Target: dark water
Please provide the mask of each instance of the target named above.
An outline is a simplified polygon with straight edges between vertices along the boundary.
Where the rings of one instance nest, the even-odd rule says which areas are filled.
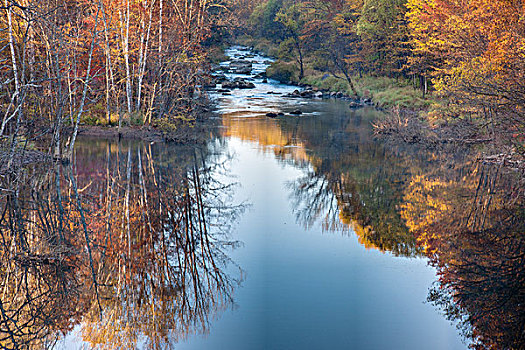
[[[296,88],[255,79],[256,89],[231,91],[231,95],[210,92],[222,115],[207,144],[185,146],[79,139],[73,164],[27,168],[18,179],[3,178],[3,188],[13,187],[18,190],[3,195],[2,240],[2,297],[0,327],[0,344],[5,347],[108,348],[244,349],[465,349],[470,342],[498,348],[520,348],[524,340],[524,217],[522,173],[475,161],[476,150],[434,150],[375,139],[371,124],[381,115],[375,109],[351,111],[345,102],[285,98],[282,94],[291,92]],[[254,73],[265,70],[265,58],[255,55]],[[251,54],[240,47],[227,52],[234,58]],[[285,112],[284,116],[275,119],[264,116],[268,112]],[[292,117],[288,112],[299,109],[304,114]]]

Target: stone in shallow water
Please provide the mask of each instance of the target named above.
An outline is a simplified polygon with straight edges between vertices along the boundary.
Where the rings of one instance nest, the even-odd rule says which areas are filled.
[[[242,89],[250,89],[255,88],[255,84],[252,83],[241,79],[237,79],[239,80],[231,81],[227,81],[222,83],[222,88],[225,89],[233,89],[237,88]]]

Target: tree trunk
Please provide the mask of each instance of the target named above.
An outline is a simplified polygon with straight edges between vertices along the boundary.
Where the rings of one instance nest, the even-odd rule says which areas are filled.
[[[299,80],[302,80],[304,76],[304,72],[303,59],[302,51],[300,45],[298,36],[294,34],[294,39],[296,46],[297,52],[298,50],[299,59],[300,71]]]
[[[91,76],[90,77],[91,71],[92,57],[97,35],[97,29],[99,14],[101,6],[101,0],[100,0],[97,9],[94,28],[92,34],[92,38],[90,48],[88,61],[88,65],[84,82],[84,86],[82,98],[81,102],[75,123],[74,131],[72,137],[69,147],[69,151],[67,155],[70,159],[72,157],[75,142],[78,131],[79,122],[84,109],[87,92]]]
[[[132,100],[131,77],[129,59],[129,27],[130,11],[130,7],[129,0],[126,1],[127,6],[125,18],[125,34],[123,37],[123,47],[125,63],[126,75],[126,96],[127,100],[128,114],[131,115],[132,111]]]
[[[141,96],[143,79],[145,74],[147,62],[147,55],[148,51],[150,34],[152,22],[152,14],[154,2],[154,0],[150,5],[148,25],[146,35],[144,39],[144,32],[141,38],[141,47],[139,63],[138,81],[136,110],[140,112],[141,102]],[[143,24],[143,31],[145,26]]]
[[[18,67],[16,58],[16,54],[14,44],[13,28],[12,19],[12,6],[10,6],[7,0],[5,0],[5,6],[7,7],[8,27],[8,38],[11,57],[14,81],[15,81],[15,90],[13,102],[16,107],[15,112],[12,116],[16,115],[16,125],[14,134],[12,136],[12,140],[10,154],[7,166],[7,169],[11,167],[14,156],[14,153],[16,145],[16,138],[21,118],[23,98],[21,98],[21,86],[18,75]],[[6,123],[2,125],[2,134],[3,132]]]

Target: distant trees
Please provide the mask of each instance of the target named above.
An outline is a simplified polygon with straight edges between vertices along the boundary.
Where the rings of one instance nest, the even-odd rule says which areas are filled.
[[[268,0],[257,5],[252,12],[248,14],[249,18],[248,22],[254,33],[257,36],[275,39],[282,39],[283,35],[283,27],[277,22],[275,20],[277,14],[282,8],[283,4],[283,0]]]
[[[304,57],[306,29],[306,24],[311,13],[310,10],[305,3],[298,3],[286,8],[282,8],[276,15],[275,20],[283,25],[286,33],[284,39],[280,44],[280,56],[295,56],[300,69],[299,78],[301,80],[304,76]]]
[[[429,91],[436,91],[448,102],[436,109],[437,117],[446,120],[461,118],[478,118],[479,124],[494,135],[500,131],[523,154],[523,140],[525,91],[525,25],[523,21],[524,4],[519,0],[285,0],[268,0],[260,3],[251,14],[251,34],[271,39],[281,47],[280,55],[283,60],[296,61],[298,80],[303,78],[307,69],[314,69],[345,77],[351,90],[356,94],[355,80],[363,75],[384,76],[404,80],[421,89],[424,98]]]
[[[299,1],[275,0],[268,0],[256,7],[251,16],[253,25],[252,34],[272,39],[281,46],[281,58],[296,58],[299,69],[299,78],[304,77],[304,61],[316,61],[316,67],[336,75],[343,75],[348,82],[353,93],[357,95],[352,76],[364,74],[383,75],[398,77],[410,75],[409,63],[410,49],[408,42],[408,33],[405,0],[303,0]],[[273,24],[269,23],[274,13]],[[280,31],[275,30],[282,27]]]
[[[359,10],[359,16],[355,26],[362,43],[362,58],[368,70],[377,74],[397,76],[406,74],[407,64],[407,58],[410,54],[407,42],[408,37],[407,22],[405,18],[406,8],[406,0],[365,0]]]

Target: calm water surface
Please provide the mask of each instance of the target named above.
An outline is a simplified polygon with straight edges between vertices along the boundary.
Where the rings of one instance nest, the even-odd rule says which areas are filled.
[[[207,144],[184,146],[78,139],[75,161],[71,166],[55,165],[44,178],[28,173],[27,196],[18,198],[32,212],[35,232],[48,232],[48,226],[55,227],[46,239],[34,239],[42,254],[12,266],[26,266],[11,278],[20,281],[27,276],[45,292],[30,299],[35,303],[41,299],[43,308],[33,308],[24,316],[32,321],[32,330],[19,335],[21,342],[65,348],[115,347],[126,348],[172,347],[179,349],[465,349],[469,341],[461,337],[473,335],[470,322],[448,321],[441,311],[453,304],[479,316],[473,336],[493,332],[502,343],[508,334],[520,332],[520,314],[514,288],[523,275],[522,263],[505,257],[523,254],[523,238],[513,234],[523,228],[522,216],[515,218],[513,209],[524,207],[515,199],[509,207],[500,193],[511,193],[513,174],[506,177],[488,167],[475,165],[467,151],[441,157],[431,150],[387,143],[374,138],[371,124],[381,113],[372,109],[350,110],[344,101],[294,99],[283,96],[297,88],[253,78],[257,88],[226,93],[211,92],[221,116]],[[500,263],[486,243],[491,236],[462,237],[461,221],[475,228],[483,217],[483,227],[496,228],[505,241]],[[480,278],[473,278],[472,255],[483,265],[482,271],[490,270],[489,282],[477,293]],[[255,54],[253,74],[264,71],[268,59]],[[236,46],[227,52],[234,59],[252,53]],[[454,287],[480,295],[481,300],[457,294],[453,300]],[[499,208],[494,212],[482,193],[489,193]],[[18,299],[3,298],[4,304],[14,311]],[[266,112],[284,112],[280,118],[266,118]],[[57,242],[67,242],[56,260]],[[496,295],[509,295],[503,308]],[[516,320],[517,326],[499,320],[505,313],[505,320]],[[488,293],[497,280],[499,291]],[[288,112],[300,109],[301,116],[292,116]],[[485,317],[491,328],[483,330]],[[496,314],[491,303],[500,303]],[[242,77],[228,72],[229,78]]]
[[[381,143],[372,138],[371,121],[378,116],[374,110],[350,111],[346,103],[341,101],[295,100],[267,94],[268,91],[285,94],[296,88],[268,83],[249,91],[234,90],[231,96],[217,96],[223,117],[225,147],[232,155],[231,172],[238,179],[240,186],[236,193],[237,200],[247,199],[252,207],[241,218],[232,236],[244,242],[244,246],[234,251],[231,256],[246,272],[246,279],[235,294],[235,308],[223,314],[212,326],[207,336],[194,335],[178,347],[182,349],[415,349],[465,349],[456,328],[442,317],[435,307],[425,302],[429,287],[435,279],[435,270],[427,265],[427,260],[418,256],[414,241],[403,234],[392,242],[371,242],[355,233],[358,218],[345,218],[341,211],[352,202],[345,202],[345,197],[353,195],[352,190],[345,194],[349,181],[365,188],[375,205],[386,206],[386,202],[395,200],[392,185],[403,180],[404,169],[410,165],[396,165]],[[299,117],[285,116],[273,121],[263,115],[268,112],[288,112],[299,109],[304,113]],[[388,220],[390,213],[374,213],[378,220]],[[244,54],[232,49],[229,55]]]

